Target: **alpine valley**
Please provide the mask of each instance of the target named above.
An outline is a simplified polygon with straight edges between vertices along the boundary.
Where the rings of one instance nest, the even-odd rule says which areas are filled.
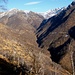
[[[0,75],[75,75],[75,38],[75,1],[73,1],[68,7],[64,8],[65,7],[52,10],[50,10],[46,12],[37,13],[32,11],[26,11],[18,9],[12,9],[8,11],[4,12],[0,12]]]

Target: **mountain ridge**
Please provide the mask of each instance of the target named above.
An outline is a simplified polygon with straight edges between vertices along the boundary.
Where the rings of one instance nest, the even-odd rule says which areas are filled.
[[[46,22],[37,29],[37,42],[39,43],[39,47],[44,48],[50,52],[52,60],[57,63],[61,64],[63,67],[64,68],[66,68],[69,72],[74,73],[75,71],[74,67],[75,68],[74,64],[75,64],[74,60],[75,62],[75,57],[71,57],[73,56],[72,55],[74,56],[74,42],[75,44],[74,35],[74,31],[75,29],[71,29],[74,28],[75,24],[75,1],[73,2],[64,10],[58,14],[48,19],[47,22]],[[72,61],[70,60],[73,59]],[[73,55],[72,53],[73,51]],[[73,61],[73,65],[72,63]],[[66,65],[67,64],[69,65]]]
[[[75,38],[75,4],[73,1],[67,8],[61,11],[57,14],[53,16],[48,18],[49,19],[44,18],[43,16],[31,11],[30,12],[28,11],[23,11],[16,9],[11,10],[6,12],[2,15],[1,14],[3,13],[0,13],[1,18],[0,19],[0,74],[3,75],[71,75],[75,74]]]
[[[65,7],[61,8],[57,8],[53,10],[49,10],[45,12],[39,12],[41,13],[37,12],[33,12],[35,13],[44,17],[44,18],[48,18],[47,19],[59,13],[66,8],[63,8]],[[1,18],[2,17],[6,15],[10,15],[9,16],[16,14],[18,12],[25,12],[25,14],[29,14],[27,13],[32,12],[34,11],[22,10],[14,8],[12,9],[11,9],[7,11],[0,14]],[[2,16],[1,17],[1,15],[2,15]]]

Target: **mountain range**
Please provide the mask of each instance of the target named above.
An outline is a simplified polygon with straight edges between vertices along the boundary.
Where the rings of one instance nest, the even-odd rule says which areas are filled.
[[[12,9],[8,11],[0,13],[0,75],[75,75],[75,49],[74,51],[75,45],[74,47],[75,43],[75,1],[74,1],[66,8],[60,8],[42,13],[38,13],[30,11],[25,11],[17,9]]]
[[[57,8],[53,10],[49,10],[45,12],[33,12],[35,13],[39,15],[41,15],[45,18],[49,18],[59,13],[66,8],[64,7],[62,8]],[[9,16],[16,14],[18,12],[22,12],[26,14],[28,14],[28,13],[33,11],[23,10],[22,10],[14,8],[8,11],[4,12],[3,11],[0,15],[0,17],[2,17],[6,15],[10,15]]]

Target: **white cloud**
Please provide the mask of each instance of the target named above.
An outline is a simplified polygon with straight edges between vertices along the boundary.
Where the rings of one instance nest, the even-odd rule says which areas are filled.
[[[34,2],[30,2],[23,5],[33,5],[41,3],[41,1],[36,1]]]

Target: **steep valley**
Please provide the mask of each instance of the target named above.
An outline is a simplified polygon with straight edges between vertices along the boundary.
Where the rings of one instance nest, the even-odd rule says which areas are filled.
[[[53,16],[48,19],[44,18],[42,15],[31,11],[27,13],[21,10],[15,9],[5,12],[1,12],[0,15],[0,75],[74,75],[75,73],[75,49],[74,51],[75,45],[75,1],[73,1],[68,7],[64,9],[60,12]]]

